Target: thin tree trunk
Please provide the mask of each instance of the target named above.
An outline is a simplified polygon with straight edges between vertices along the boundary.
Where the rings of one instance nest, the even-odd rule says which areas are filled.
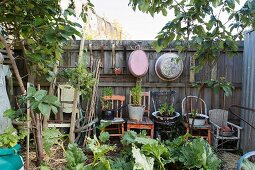
[[[26,90],[23,83],[22,79],[19,73],[19,71],[16,64],[15,60],[11,52],[11,49],[9,43],[8,45],[4,37],[0,34],[0,40],[3,44],[5,47],[7,52],[7,56],[8,56],[11,62],[15,75],[21,90],[22,94],[24,95],[26,94]]]
[[[74,134],[75,128],[76,118],[77,112],[77,108],[79,97],[79,91],[80,91],[78,87],[76,89],[75,87],[74,94],[74,98],[72,110],[71,121],[70,130],[69,139],[70,143],[73,143],[75,139],[75,132]]]
[[[35,140],[37,152],[36,151],[38,164],[39,166],[43,160],[44,157],[43,152],[42,134],[42,130],[41,126],[40,115],[39,113],[35,113],[36,122],[35,127],[35,133],[36,131],[35,136],[36,134],[35,139]]]

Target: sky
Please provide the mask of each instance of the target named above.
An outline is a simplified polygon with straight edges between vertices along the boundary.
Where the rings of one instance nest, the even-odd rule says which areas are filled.
[[[156,14],[153,18],[150,14],[143,13],[138,10],[134,11],[129,5],[128,7],[129,0],[91,0],[92,4],[94,4],[94,9],[96,13],[100,16],[105,18],[109,21],[113,23],[114,20],[116,20],[122,25],[124,33],[127,34],[127,39],[134,40],[154,40],[158,33],[161,29],[169,21],[174,18],[173,11],[168,12],[168,16],[164,16],[161,14]],[[86,0],[75,0],[76,5],[78,12],[81,11],[81,5],[80,4],[86,2]],[[240,9],[243,5],[246,0],[240,0],[240,5],[236,5],[236,9]],[[68,6],[67,0],[62,0],[61,4],[64,8]],[[222,22],[227,21],[227,15],[221,14],[221,18]],[[216,12],[220,9],[215,8]]]
[[[169,14],[166,18],[162,15],[157,15],[153,18],[148,14],[143,13],[137,10],[138,11],[133,11],[132,6],[128,6],[129,0],[91,0],[95,7],[94,8],[97,14],[103,17],[112,22],[113,22],[115,18],[121,24],[123,28],[125,33],[128,33],[128,38],[134,40],[154,40],[157,35],[157,34],[161,29],[169,20]]]

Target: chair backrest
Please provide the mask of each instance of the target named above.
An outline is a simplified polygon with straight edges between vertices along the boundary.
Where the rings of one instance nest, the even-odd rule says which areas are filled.
[[[187,113],[191,113],[193,109],[194,110],[197,109],[197,112],[201,114],[208,115],[207,112],[207,108],[206,104],[203,99],[199,98],[196,96],[189,96],[185,97],[182,101],[182,114],[184,117]]]
[[[145,113],[147,113],[148,118],[150,114],[150,106],[151,108],[150,104],[151,100],[150,102],[150,91],[146,92],[141,92],[142,99],[141,103],[144,107],[145,106],[144,114]],[[129,103],[133,102],[132,101],[132,94],[130,91],[129,99]]]
[[[210,121],[221,127],[227,126],[228,115],[228,111],[220,109],[212,109],[214,110],[209,110],[209,117]]]
[[[62,105],[62,111],[66,113],[71,113],[72,111],[74,96],[74,87],[70,85],[66,84],[62,84],[64,85],[58,85],[58,98],[60,102]]]
[[[174,91],[160,91],[158,92],[151,92],[152,97],[153,107],[154,111],[158,111],[164,103],[170,104],[174,104],[175,100],[175,96],[176,92]]]
[[[113,96],[103,96],[103,100],[108,101],[106,100],[110,100],[111,102],[111,106],[112,108],[110,109],[117,109],[116,116],[117,117],[122,117],[122,109],[118,109],[123,106],[125,100],[125,96],[115,95],[111,95]]]

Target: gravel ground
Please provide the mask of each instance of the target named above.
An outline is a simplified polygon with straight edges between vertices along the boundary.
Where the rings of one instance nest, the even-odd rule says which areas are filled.
[[[240,156],[241,155],[237,155],[229,152],[221,152],[219,153],[218,154],[220,158],[221,158],[223,162],[223,166],[222,170],[236,170],[237,168],[237,161],[239,160]]]

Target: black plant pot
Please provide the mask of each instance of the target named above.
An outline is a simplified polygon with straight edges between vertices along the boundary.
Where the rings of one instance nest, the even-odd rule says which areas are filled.
[[[159,111],[155,111],[157,112],[153,112],[152,114],[154,118],[155,123],[156,122],[163,123],[174,123],[179,119],[180,115],[178,112],[173,112],[175,113],[171,116],[161,116],[159,113]]]
[[[102,119],[105,120],[113,120],[115,116],[116,112],[115,110],[104,110],[100,113],[102,113]]]

